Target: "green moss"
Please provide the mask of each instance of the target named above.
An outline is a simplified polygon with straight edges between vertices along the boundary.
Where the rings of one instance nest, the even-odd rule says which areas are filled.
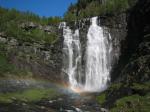
[[[45,35],[44,41],[47,43],[51,43],[52,44],[56,42],[58,38],[58,35],[54,33],[52,33],[50,34],[46,36]]]
[[[130,87],[133,89],[139,90],[143,90],[147,91],[150,90],[150,82],[147,82],[142,84],[136,83],[132,83],[134,84]]]
[[[5,55],[0,54],[0,75],[3,75],[1,74],[8,72],[6,73],[13,71],[14,67],[13,65],[8,62],[8,60]]]
[[[106,97],[106,93],[104,93],[106,92],[102,93],[98,96],[97,97],[97,101],[101,104],[103,104],[105,101]]]
[[[17,68],[14,64],[10,63],[7,57],[7,56],[4,55],[4,53],[0,53],[0,77],[3,78],[19,78],[17,77],[22,78],[31,78],[33,76],[32,72],[31,72],[28,70],[23,70],[17,69]]]
[[[111,85],[107,90],[107,91],[112,92],[110,91],[118,90],[122,85],[122,83],[115,83]],[[98,96],[97,97],[97,101],[101,104],[103,104],[106,100],[106,91],[102,93]]]
[[[111,87],[110,85],[109,90],[114,90],[119,89],[122,85],[122,83],[113,83],[115,84],[111,84]]]
[[[149,103],[150,99],[150,94],[148,94],[145,96],[134,95],[130,96],[124,97],[116,101],[115,105],[116,105],[115,107],[111,109],[111,112],[121,112],[119,111],[124,112],[149,112],[150,110],[150,101]]]
[[[58,94],[57,92],[52,89],[29,89],[27,90],[26,90],[22,92],[5,93],[0,93],[0,103],[11,103],[15,100],[20,101],[33,102],[40,101],[40,100],[45,98],[46,99],[50,99],[57,96]]]

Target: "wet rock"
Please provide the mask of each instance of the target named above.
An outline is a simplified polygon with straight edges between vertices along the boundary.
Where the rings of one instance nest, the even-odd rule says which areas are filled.
[[[2,43],[6,43],[7,41],[7,39],[0,36],[0,42]]]
[[[12,46],[17,46],[18,43],[17,40],[12,37],[11,38],[10,42],[9,40],[9,45]]]
[[[101,108],[101,112],[109,112],[107,109],[103,108]]]
[[[0,37],[6,38],[7,37],[5,33],[4,32],[0,32]]]
[[[26,103],[22,103],[23,107],[24,106],[28,105]]]
[[[145,82],[150,80],[150,65],[149,67],[150,63],[150,55],[145,55],[147,56],[140,57],[137,59],[132,61],[127,65],[126,66],[123,70],[120,77],[121,77],[120,80],[121,82],[125,82],[126,84],[137,83]]]

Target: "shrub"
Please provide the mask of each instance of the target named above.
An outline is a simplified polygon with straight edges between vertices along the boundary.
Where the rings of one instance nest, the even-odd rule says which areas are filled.
[[[26,31],[20,28],[22,27],[18,26],[23,23],[33,22],[34,24],[41,25],[55,25],[62,21],[63,20],[59,17],[51,17],[47,18],[43,17],[40,17],[32,13],[28,12],[21,12],[14,10],[16,9],[7,10],[9,9],[0,8],[0,32],[4,32],[8,35],[6,36],[17,38],[18,40],[25,41],[30,41],[28,42],[37,41],[45,41],[46,39],[46,42],[52,43],[58,38],[54,38],[54,34],[49,34],[38,28],[34,29],[30,29],[30,31]],[[57,37],[56,35],[55,33],[55,37]]]
[[[99,1],[101,0],[78,0],[78,2],[76,4],[72,5],[69,7],[67,12],[64,17],[65,17],[65,19],[69,21],[70,19],[74,20],[76,19],[80,19],[88,17],[97,16],[107,14],[112,14],[119,13],[125,11],[130,7],[128,6],[133,6],[130,0],[107,0],[104,2]],[[134,1],[136,0],[132,0]]]
[[[7,58],[5,58],[7,57],[1,54],[0,55],[0,75],[4,74],[2,73],[10,72],[14,70],[14,66],[8,62]]]

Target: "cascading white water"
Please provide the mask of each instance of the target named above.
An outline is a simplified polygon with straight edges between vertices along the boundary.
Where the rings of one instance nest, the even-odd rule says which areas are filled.
[[[110,76],[109,76],[111,68],[111,58],[112,48],[111,37],[109,33],[108,32],[104,32],[103,28],[97,25],[97,17],[93,17],[91,20],[92,25],[91,23],[89,30],[88,31],[87,37],[86,60],[86,67],[84,77],[80,76],[84,74],[81,73],[81,48],[79,36],[79,31],[78,29],[73,33],[70,28],[66,26],[66,23],[63,23],[63,28],[64,46],[63,51],[65,55],[64,60],[65,63],[64,70],[67,75],[68,73],[69,81],[71,88],[79,88],[83,90],[81,91],[89,91],[91,92],[102,91],[107,88],[107,85],[110,79]],[[85,78],[84,80],[81,78]],[[81,82],[84,81],[86,82]]]
[[[108,40],[107,36],[104,35],[104,33],[103,28],[97,25],[97,17],[93,17],[91,20],[92,23],[89,29],[87,36],[88,39],[87,44],[87,49],[86,53],[87,57],[86,62],[86,75],[85,90],[90,91],[101,91],[105,89],[106,89],[108,81],[110,80],[109,76],[110,70],[110,59],[109,59],[111,51],[109,50],[112,49],[111,45]]]
[[[80,71],[79,67],[81,62],[81,53],[80,49],[81,49],[80,45],[79,36],[79,31],[78,29],[73,33],[70,28],[66,26],[66,23],[64,27],[63,25],[63,30],[64,44],[63,51],[65,55],[64,60],[65,64],[66,64],[64,68],[65,73],[68,75],[69,79],[69,81],[71,88],[75,88],[80,86],[80,83],[79,83],[81,79],[80,77],[81,75],[80,76]],[[69,63],[66,63],[67,62]]]

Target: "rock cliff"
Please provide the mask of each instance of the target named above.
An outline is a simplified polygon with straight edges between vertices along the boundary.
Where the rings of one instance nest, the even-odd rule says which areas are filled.
[[[146,102],[142,102],[137,103],[133,101],[135,96],[133,95],[140,95],[135,99],[140,99],[140,97],[148,99],[147,93],[148,95],[150,91],[149,86],[150,88],[149,80],[150,82],[150,70],[149,66],[150,62],[150,54],[149,50],[150,46],[149,47],[150,35],[149,37],[150,29],[150,21],[149,23],[150,12],[149,8],[150,6],[150,2],[147,0],[139,0],[133,8],[128,12],[127,21],[127,35],[125,39],[122,44],[121,56],[120,56],[118,64],[116,64],[114,69],[112,73],[113,81],[112,85],[106,91],[106,100],[104,104],[107,108],[113,107],[115,109],[112,111],[117,111],[117,109],[121,109],[121,104],[123,109],[126,109],[123,111],[128,111],[131,109],[135,109],[135,111],[139,111],[139,108],[141,109],[143,105],[147,105]],[[140,104],[141,106],[138,108],[133,106],[133,105],[137,105]],[[144,108],[143,111],[146,111],[147,108]]]
[[[47,33],[58,32],[58,37],[56,41],[56,42],[53,43],[39,42],[32,40],[34,41],[25,41],[19,40],[14,37],[10,37],[6,34],[2,32],[0,34],[0,44],[2,45],[1,48],[1,52],[3,52],[9,61],[9,63],[14,64],[17,69],[25,71],[30,74],[34,76],[32,77],[39,77],[48,79],[52,81],[57,81],[61,79],[60,75],[62,66],[62,43],[63,39],[60,31],[56,28],[53,26],[38,26],[31,22],[32,23],[24,23],[20,25],[20,28],[30,33],[31,30],[34,29],[38,29],[42,30]]]

